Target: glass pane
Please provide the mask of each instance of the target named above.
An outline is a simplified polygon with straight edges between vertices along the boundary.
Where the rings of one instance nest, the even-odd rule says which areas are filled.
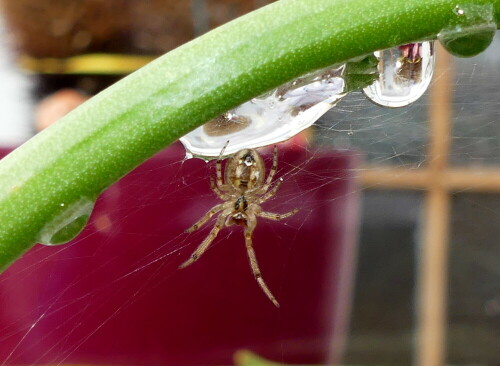
[[[450,158],[452,163],[457,166],[495,166],[500,165],[500,125],[499,121],[500,107],[500,90],[498,86],[500,82],[500,38],[497,33],[492,44],[485,52],[471,59],[454,58],[453,63],[455,78],[455,83],[453,87],[453,135]]]
[[[500,194],[483,194],[461,193],[454,196],[451,226],[449,296],[449,320],[448,363],[453,364],[476,364],[495,365],[498,361],[499,324],[497,319],[500,315],[500,255],[498,243],[500,236]]]
[[[352,312],[351,331],[347,346],[346,364],[411,364],[413,351],[414,321],[415,249],[416,232],[421,211],[422,194],[409,192],[365,191],[362,204],[363,212],[354,301]]]
[[[315,126],[317,135],[318,143],[331,145],[337,148],[359,150],[363,155],[367,163],[403,167],[414,167],[425,165],[428,134],[428,93],[410,106],[400,109],[385,108],[372,104],[360,91],[348,95],[334,108],[321,118]]]

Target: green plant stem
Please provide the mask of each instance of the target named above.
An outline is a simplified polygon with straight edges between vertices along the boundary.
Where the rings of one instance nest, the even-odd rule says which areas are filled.
[[[94,199],[107,187],[152,155],[206,121],[247,100],[307,72],[378,50],[418,40],[434,38],[440,30],[456,22],[455,0],[281,0],[227,24],[163,56],[102,92],[26,143],[0,162],[0,269],[4,268],[37,242],[39,234],[46,223],[62,212],[61,204],[74,202],[83,197]],[[490,4],[494,8],[496,24],[500,24],[500,0],[468,0],[466,4]]]

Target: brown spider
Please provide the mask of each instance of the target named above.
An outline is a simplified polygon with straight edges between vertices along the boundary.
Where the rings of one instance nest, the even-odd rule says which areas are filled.
[[[273,165],[264,184],[265,168],[264,161],[257,151],[253,149],[245,149],[241,150],[230,157],[225,170],[225,184],[222,180],[221,158],[228,143],[221,151],[216,165],[217,181],[217,187],[213,178],[210,179],[211,187],[218,197],[225,202],[215,206],[210,210],[197,222],[185,231],[189,233],[198,229],[217,213],[221,212],[217,219],[216,223],[209,234],[193,253],[189,259],[179,267],[183,268],[193,263],[204,253],[222,228],[234,225],[240,225],[244,227],[245,241],[251,268],[258,283],[264,292],[275,306],[279,307],[279,304],[263,280],[252,244],[252,233],[257,223],[257,216],[273,220],[281,220],[294,214],[299,211],[296,209],[284,214],[271,213],[262,211],[260,204],[274,196],[283,180],[278,180],[275,186],[269,191],[278,163],[277,146],[274,147]]]

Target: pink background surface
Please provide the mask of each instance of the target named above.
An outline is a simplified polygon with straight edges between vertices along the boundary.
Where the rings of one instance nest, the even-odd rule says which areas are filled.
[[[267,211],[286,212],[294,208],[302,209],[298,214],[281,222],[260,219],[253,237],[255,249],[264,279],[282,306],[276,309],[259,288],[250,271],[241,227],[225,228],[200,260],[185,269],[176,269],[204,239],[213,224],[213,220],[202,230],[187,235],[184,231],[220,200],[209,189],[209,175],[215,175],[214,164],[195,159],[183,161],[183,150],[177,145],[156,155],[109,189],[99,198],[89,224],[74,241],[58,247],[36,246],[0,276],[0,361],[9,364],[76,363],[158,365],[208,365],[231,364],[235,350],[249,349],[265,357],[289,363],[321,363],[338,361],[349,315],[350,291],[355,262],[357,222],[357,197],[351,171],[355,160],[350,153],[334,151],[310,152],[301,147],[281,149],[277,176],[286,179],[275,197],[262,205]],[[265,154],[266,163],[270,166],[271,154]]]

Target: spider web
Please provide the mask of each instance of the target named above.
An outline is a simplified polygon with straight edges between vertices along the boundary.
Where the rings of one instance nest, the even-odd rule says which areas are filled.
[[[0,325],[0,366],[29,362],[59,365],[70,362],[92,362],[92,356],[103,364],[108,361],[101,348],[89,347],[108,329],[113,329],[115,339],[108,339],[107,348],[115,353],[120,342],[139,329],[137,323],[129,324],[126,319],[139,308],[146,314],[159,309],[143,300],[156,296],[165,284],[175,289],[180,302],[194,292],[212,296],[204,287],[214,270],[209,264],[217,263],[227,266],[227,282],[221,283],[224,288],[235,288],[234,279],[247,276],[241,287],[251,290],[252,297],[260,297],[257,309],[272,307],[253,280],[248,263],[238,270],[231,262],[246,263],[244,241],[239,227],[223,229],[206,254],[192,266],[198,268],[192,277],[178,267],[205,237],[213,223],[190,235],[182,231],[220,200],[209,190],[209,176],[215,176],[215,164],[183,159],[183,153],[178,146],[147,163],[103,195],[87,229],[76,239],[61,247],[36,247],[0,277],[0,292],[3,312],[10,321]],[[301,264],[292,259],[300,234],[314,220],[316,211],[330,207],[345,207],[338,202],[348,200],[355,206],[357,197],[363,197],[363,209],[360,215],[360,253],[351,324],[351,338],[347,340],[347,362],[410,362],[412,354],[415,273],[418,259],[415,255],[421,209],[422,192],[413,190],[365,190],[361,183],[327,197],[312,198],[336,179],[350,182],[373,165],[418,170],[429,164],[429,107],[442,101],[431,100],[428,94],[412,105],[401,109],[388,109],[373,105],[360,93],[351,93],[301,138],[282,146],[277,176],[285,179],[282,188],[264,207],[274,212],[285,212],[300,202],[301,214],[278,223],[259,220],[254,240],[258,259],[265,256],[266,249],[282,255],[261,262],[264,278],[285,309],[287,305],[279,298],[290,279],[286,274],[302,271]],[[452,248],[450,274],[449,362],[493,362],[495,339],[490,321],[499,315],[498,254],[491,249],[499,234],[497,230],[499,194],[470,193],[454,194],[452,214]],[[500,40],[497,36],[493,44],[485,53],[470,59],[453,59],[453,64],[435,74],[436,81],[446,72],[453,72],[452,129],[449,160],[452,167],[496,168],[500,161],[500,73]],[[146,329],[168,328],[179,314],[166,310],[157,320],[157,324],[147,324]],[[326,150],[330,159],[346,159],[356,163],[339,168],[340,164],[313,165],[317,159],[327,160]],[[208,339],[196,335],[212,328],[188,323],[193,340]],[[278,330],[285,333],[290,326],[279,322],[280,312],[272,308],[271,320],[278,320]],[[154,355],[133,355],[144,364],[155,364]],[[366,349],[382,335],[379,352],[371,353]],[[467,337],[471,345],[464,348],[463,333],[472,329],[478,337]],[[84,348],[96,352],[86,358],[74,358]],[[224,299],[236,308],[240,300],[226,293]],[[215,342],[207,356],[225,352]],[[282,339],[282,361],[290,346],[287,339]],[[259,322],[259,314],[244,313],[239,315]],[[134,336],[129,347],[134,351],[141,337]],[[34,288],[42,293],[27,293],[22,287]],[[269,151],[264,153],[268,167],[272,159]],[[196,304],[183,304],[196,313]],[[116,245],[117,238],[126,238],[121,246]],[[302,305],[309,309],[310,303],[305,297]],[[259,245],[259,241],[269,243],[270,249]],[[115,362],[128,363],[127,359],[114,358]],[[192,350],[179,348],[188,357]],[[458,225],[465,222],[469,231]],[[137,216],[143,217],[141,222],[134,221]],[[260,334],[267,341],[269,334]],[[275,277],[265,275],[274,271]],[[311,307],[319,312],[327,310]]]

